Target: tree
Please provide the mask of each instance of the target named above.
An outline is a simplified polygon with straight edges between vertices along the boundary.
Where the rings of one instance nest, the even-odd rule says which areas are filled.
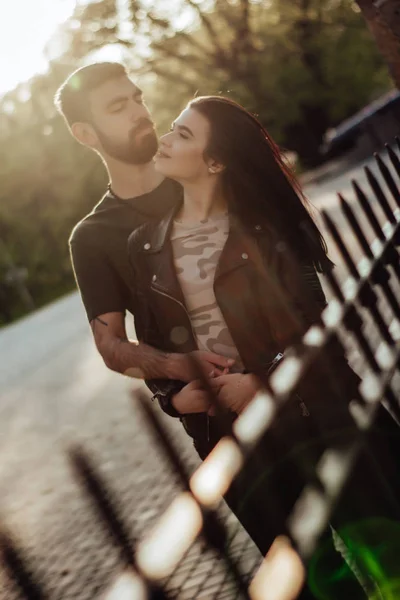
[[[84,216],[100,198],[104,188],[104,172],[97,157],[74,142],[61,119],[55,112],[53,98],[56,88],[72,69],[65,66],[54,68],[48,75],[41,75],[7,93],[0,101],[0,163],[2,185],[0,191],[0,298],[1,304],[0,321],[13,319],[25,313],[27,308],[26,297],[31,296],[36,307],[40,306],[73,288],[74,282],[68,254],[68,238],[72,228],[78,220]],[[18,293],[15,285],[18,281],[10,281],[10,265],[16,273],[27,273],[24,282],[28,296]]]
[[[380,0],[379,2],[371,0],[356,0],[366,20],[369,28],[376,42],[377,46],[385,60],[388,66],[391,75],[396,85],[400,90],[400,6],[398,0]]]
[[[324,132],[375,96],[389,87],[389,80],[382,61],[371,40],[353,0],[294,0],[290,2],[251,0],[175,0],[174,4],[157,1],[131,0],[126,7],[122,21],[114,0],[101,0],[84,6],[78,5],[74,15],[63,29],[65,51],[63,57],[72,62],[82,58],[103,45],[112,44],[124,49],[127,60],[154,91],[152,103],[159,123],[166,124],[193,94],[228,92],[258,115],[280,143],[298,153],[306,165],[317,164],[321,159],[319,150]]]

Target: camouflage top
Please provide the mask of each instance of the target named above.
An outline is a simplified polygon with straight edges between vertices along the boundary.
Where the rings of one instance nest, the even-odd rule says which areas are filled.
[[[171,234],[171,240],[177,277],[183,293],[199,349],[214,352],[237,361],[235,370],[239,371],[243,369],[238,352],[232,339],[222,314],[217,304],[213,288],[214,275],[217,264],[229,232],[229,218],[226,214],[220,216],[190,223],[181,223],[175,220]]]

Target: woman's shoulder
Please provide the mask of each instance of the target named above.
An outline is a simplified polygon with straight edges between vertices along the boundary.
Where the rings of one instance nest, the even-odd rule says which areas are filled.
[[[128,238],[128,253],[144,253],[151,254],[155,251],[159,250],[163,245],[168,235],[174,215],[177,209],[175,205],[172,209],[167,210],[165,214],[161,217],[150,218],[131,233]]]

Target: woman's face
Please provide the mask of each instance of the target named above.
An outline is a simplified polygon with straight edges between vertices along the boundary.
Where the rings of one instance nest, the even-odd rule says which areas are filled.
[[[210,132],[210,125],[208,120],[200,113],[192,108],[186,108],[173,123],[170,132],[160,138],[159,150],[155,157],[155,163],[156,169],[167,177],[180,181],[196,181],[208,175],[208,165],[204,158],[204,152],[208,143]]]

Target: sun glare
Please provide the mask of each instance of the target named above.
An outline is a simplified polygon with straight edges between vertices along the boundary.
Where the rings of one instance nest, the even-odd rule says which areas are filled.
[[[75,5],[76,0],[13,0],[3,4],[0,8],[0,95],[13,88],[37,73],[46,72],[47,62],[43,53],[44,47],[58,25],[64,21],[71,13]]]

